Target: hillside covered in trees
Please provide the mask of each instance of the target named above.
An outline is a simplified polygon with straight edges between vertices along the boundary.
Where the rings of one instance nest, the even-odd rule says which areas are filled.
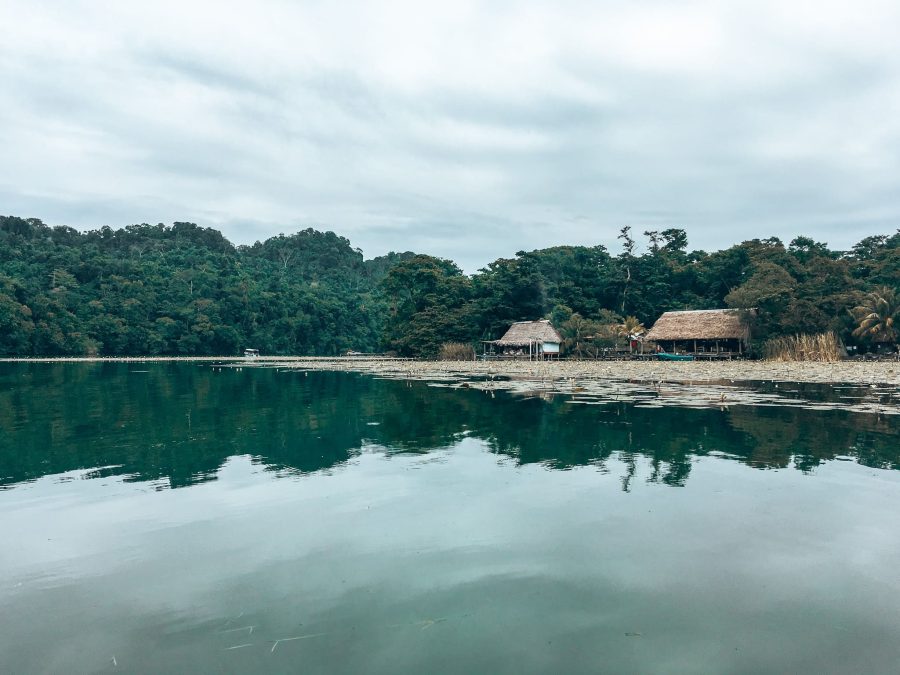
[[[0,354],[9,356],[60,355],[232,355],[249,346],[268,354],[332,355],[347,351],[394,351],[403,355],[434,356],[445,342],[474,342],[499,336],[512,321],[550,317],[576,349],[581,337],[598,334],[604,326],[641,322],[648,326],[665,310],[728,307],[758,307],[755,338],[833,330],[850,344],[872,339],[852,333],[858,322],[851,310],[866,303],[867,294],[900,286],[900,233],[864,238],[849,251],[835,251],[807,237],[797,237],[787,245],[775,238],[748,241],[717,252],[689,251],[687,235],[682,229],[645,232],[641,253],[629,227],[619,233],[622,249],[616,256],[602,246],[557,246],[496,260],[475,275],[465,275],[453,262],[422,254],[396,253],[368,260],[342,236],[310,229],[246,246],[235,246],[216,230],[182,222],[80,232],[68,227],[51,227],[35,219],[0,217]]]

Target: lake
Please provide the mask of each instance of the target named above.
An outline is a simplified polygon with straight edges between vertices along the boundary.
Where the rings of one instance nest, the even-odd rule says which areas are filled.
[[[0,364],[0,672],[621,673],[897,672],[900,647],[900,416],[775,403],[696,407],[617,400],[582,406],[570,396],[478,391],[341,373],[222,368],[199,363],[102,363],[94,364]],[[865,399],[865,387],[795,386],[790,396],[814,403]],[[773,383],[759,383],[752,390],[771,395]]]

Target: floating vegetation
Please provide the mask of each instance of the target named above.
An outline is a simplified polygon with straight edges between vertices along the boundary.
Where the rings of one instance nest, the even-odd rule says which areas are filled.
[[[491,395],[501,391],[530,398],[550,399],[562,395],[572,404],[600,406],[618,402],[630,402],[642,407],[726,408],[737,405],[802,407],[819,410],[829,409],[890,415],[900,414],[900,378],[897,371],[887,364],[820,362],[746,362],[687,363],[625,362],[613,365],[603,362],[566,362],[542,363],[513,361],[500,363],[470,362],[444,362],[320,359],[311,359],[302,363],[285,362],[278,365],[286,370],[321,370],[365,373],[384,380],[423,382],[432,387],[481,391]],[[852,384],[851,391],[835,401],[800,396],[796,383],[823,383],[842,389]],[[779,388],[779,383],[793,383],[789,388]]]

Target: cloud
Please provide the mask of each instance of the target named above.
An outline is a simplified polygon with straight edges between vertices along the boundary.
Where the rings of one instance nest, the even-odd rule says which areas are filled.
[[[469,271],[516,250],[565,243],[614,244],[619,227],[684,226],[694,247],[714,248],[755,236],[808,234],[842,248],[868,234],[893,231],[900,222],[900,197],[893,182],[900,169],[900,7],[890,2],[745,3],[581,2],[542,3],[282,2],[29,3],[11,0],[0,6],[0,144],[7,150],[0,166],[0,196],[7,212],[80,227],[191,219],[221,228],[238,243],[306,226],[334,229],[374,256],[392,249],[415,249],[456,259]]]

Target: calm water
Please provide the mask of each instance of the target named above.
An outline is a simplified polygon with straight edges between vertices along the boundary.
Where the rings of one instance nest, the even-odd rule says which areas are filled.
[[[266,369],[220,370],[193,364],[0,365],[0,672],[619,673],[898,672],[900,649],[900,417],[776,406],[699,409],[644,407],[631,404],[574,405],[564,396],[546,399],[441,388],[340,373],[282,373]],[[805,387],[804,397],[835,400],[854,390]]]

